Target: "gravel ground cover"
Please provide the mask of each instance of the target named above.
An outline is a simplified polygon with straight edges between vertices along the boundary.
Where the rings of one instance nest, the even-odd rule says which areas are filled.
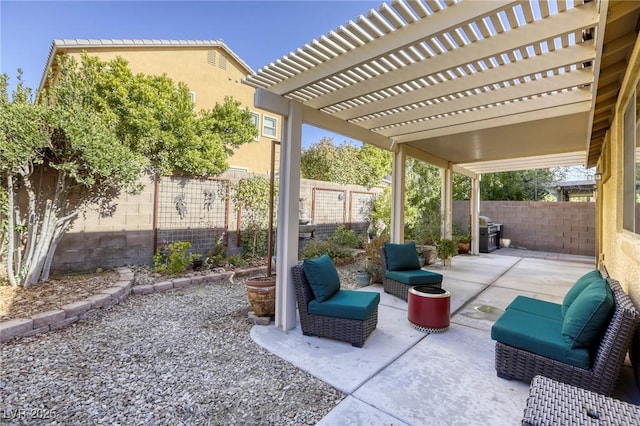
[[[237,279],[232,282],[221,282],[141,296],[133,295],[121,304],[94,317],[58,331],[12,341],[2,345],[0,356],[2,379],[0,383],[0,424],[47,424],[66,425],[87,424],[246,425],[315,424],[344,398],[344,394],[264,350],[250,339],[247,317],[249,309],[243,280]],[[354,273],[363,266],[358,262],[338,268],[344,288],[355,288]]]

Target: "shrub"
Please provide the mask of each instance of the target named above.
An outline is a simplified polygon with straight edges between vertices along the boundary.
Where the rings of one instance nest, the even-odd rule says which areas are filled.
[[[205,252],[205,257],[204,261],[207,266],[215,267],[222,266],[224,260],[225,254],[224,255],[225,249],[223,242],[218,242],[213,249],[210,249]]]
[[[177,241],[167,245],[166,241],[160,249],[159,247],[153,258],[154,268],[156,272],[161,273],[169,272],[173,274],[184,272],[191,263],[193,257],[187,251],[191,246],[190,242]]]
[[[231,256],[230,256],[226,259],[226,263],[230,266],[235,267],[240,267],[244,266],[246,262],[245,261],[241,254],[236,254]]]
[[[305,245],[300,254],[300,260],[308,258],[314,258],[326,253],[332,260],[335,264],[343,264],[348,263],[354,260],[354,254],[350,249],[340,246],[329,240],[324,240],[310,239]]]
[[[333,242],[339,246],[356,249],[358,248],[362,248],[362,239],[352,230],[346,230],[341,224],[329,238],[329,241]]]
[[[367,258],[369,258],[372,263],[376,265],[381,265],[382,262],[381,257],[381,250],[385,242],[387,242],[390,240],[386,234],[385,235],[373,237],[370,241],[364,243],[364,248]]]

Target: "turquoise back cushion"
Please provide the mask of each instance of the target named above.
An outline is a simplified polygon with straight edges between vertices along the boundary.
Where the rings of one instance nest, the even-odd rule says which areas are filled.
[[[326,253],[317,258],[303,260],[303,269],[306,277],[317,300],[322,302],[328,299],[340,289],[340,282],[338,273],[331,259]]]
[[[608,324],[614,307],[614,302],[611,290],[605,279],[600,279],[594,281],[579,294],[568,309],[564,317],[562,329],[562,335],[568,342],[571,348],[585,348],[589,347],[597,341]]]
[[[420,269],[420,265],[414,241],[401,244],[385,243],[384,248],[387,260],[387,270],[392,271],[396,271],[416,269]]]
[[[571,305],[576,298],[591,282],[597,279],[601,279],[601,273],[596,269],[586,274],[579,278],[566,294],[563,301],[562,306],[562,314],[565,315],[567,310]]]

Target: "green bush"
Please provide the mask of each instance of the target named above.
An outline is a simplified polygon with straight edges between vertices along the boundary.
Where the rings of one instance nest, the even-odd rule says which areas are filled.
[[[213,249],[210,249],[205,252],[205,257],[204,261],[207,266],[214,267],[222,266],[225,256],[225,247],[222,242],[218,242]]]
[[[300,252],[300,260],[318,257],[325,253],[337,264],[343,264],[348,263],[354,260],[354,253],[348,248],[340,246],[329,240],[322,240],[312,239],[306,242],[304,247]]]
[[[329,240],[339,246],[350,248],[358,249],[362,247],[363,240],[352,230],[346,230],[341,224],[329,238]]]
[[[245,261],[241,254],[236,254],[231,256],[230,256],[226,259],[226,263],[230,266],[235,267],[240,267],[244,266],[246,262]]]
[[[186,252],[191,246],[190,242],[177,241],[167,245],[166,241],[162,247],[157,250],[153,258],[154,268],[157,273],[168,273],[177,274],[185,271],[192,261],[192,255]]]

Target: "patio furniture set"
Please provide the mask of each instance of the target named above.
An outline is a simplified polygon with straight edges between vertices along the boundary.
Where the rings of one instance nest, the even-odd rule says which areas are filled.
[[[531,383],[523,424],[593,424],[586,421],[606,420],[606,424],[627,424],[615,421],[617,415],[637,414],[640,408],[612,399],[611,395],[618,381],[624,360],[640,318],[640,314],[618,282],[599,270],[593,270],[578,279],[560,304],[518,295],[492,326],[491,337],[495,342],[495,368],[499,377]],[[380,294],[375,292],[341,290],[338,274],[330,258],[325,255],[315,259],[307,259],[292,268],[301,326],[303,334],[346,341],[360,348],[376,327]],[[421,270],[415,249],[415,243],[387,244],[381,249],[384,275],[383,287],[386,292],[408,302],[408,320],[414,328],[431,333],[445,331],[449,325],[449,293],[442,289],[442,274]],[[640,416],[636,416],[630,424],[640,424]],[[567,422],[563,416],[569,416],[572,420]]]
[[[301,327],[304,335],[325,337],[348,342],[357,347],[362,347],[366,339],[376,327],[380,294],[376,292],[341,290],[339,276],[329,256],[325,254],[317,258],[307,259],[292,268]],[[414,293],[416,301],[409,300],[413,312],[412,325],[424,331],[439,332],[449,327],[449,293],[441,289],[442,275],[421,269],[414,242],[402,244],[387,243],[382,249],[382,256],[385,275],[383,284],[385,291],[408,301],[410,288],[415,288]],[[437,289],[437,294],[428,293],[430,288]]]
[[[518,295],[508,306],[491,328],[491,338],[496,341],[495,352],[495,368],[499,377],[531,383],[523,424],[597,424],[640,424],[640,416],[632,417],[622,422],[616,417],[622,413],[640,412],[636,406],[627,407],[621,402],[610,397],[618,381],[621,369],[636,328],[640,320],[640,315],[628,296],[617,281],[609,277],[604,278],[599,270],[594,270],[579,278],[565,296],[562,305]]]

